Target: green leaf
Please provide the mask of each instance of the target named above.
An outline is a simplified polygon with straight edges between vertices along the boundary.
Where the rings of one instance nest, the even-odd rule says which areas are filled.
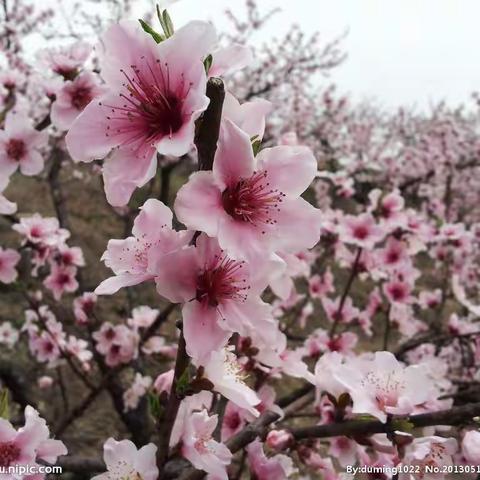
[[[171,37],[174,33],[174,28],[173,23],[169,14],[167,10],[163,10],[163,12],[161,12],[159,7],[157,3],[156,9],[158,18],[163,30],[165,37],[166,38],[167,38]]]
[[[151,26],[141,19],[138,19],[144,31],[152,36],[156,43],[161,43],[161,42],[166,39],[159,33],[154,30]]]
[[[181,396],[183,396],[187,394],[189,389],[190,381],[191,380],[190,373],[188,368],[186,368],[178,380],[176,386],[176,393]]]
[[[259,139],[252,141],[252,147],[254,156],[256,156],[261,149],[262,143],[260,139]]]
[[[0,393],[0,418],[5,418],[3,419],[9,420],[10,416],[9,411],[8,391],[7,389],[3,389]]]
[[[164,408],[161,403],[159,397],[156,393],[152,392],[148,392],[148,402],[150,414],[151,414],[153,418],[158,419],[162,417],[164,413]]]
[[[213,62],[213,57],[210,53],[205,59],[203,63],[204,63],[205,71],[207,75],[209,71]]]
[[[413,423],[408,420],[408,419],[397,418],[392,420],[392,426],[394,430],[408,433],[412,431],[415,427]]]

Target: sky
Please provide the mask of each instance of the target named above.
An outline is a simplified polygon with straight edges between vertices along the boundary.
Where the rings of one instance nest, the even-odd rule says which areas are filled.
[[[266,11],[278,5],[282,10],[266,26],[259,41],[267,41],[272,37],[281,37],[292,23],[297,23],[306,32],[319,31],[325,41],[333,39],[348,30],[348,34],[343,43],[348,59],[334,71],[331,78],[339,87],[340,91],[350,93],[356,101],[375,99],[382,106],[389,109],[403,105],[425,110],[434,102],[444,100],[451,105],[468,102],[471,92],[480,90],[480,57],[478,46],[480,42],[480,2],[475,0],[257,0],[260,7]],[[222,13],[227,7],[237,12],[244,11],[243,0],[179,0],[168,7],[176,24],[181,25],[194,18],[211,20],[219,26],[226,26]]]

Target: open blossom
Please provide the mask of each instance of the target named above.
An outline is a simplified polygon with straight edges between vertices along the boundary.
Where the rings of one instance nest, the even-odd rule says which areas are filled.
[[[446,473],[442,473],[444,468],[453,465],[453,455],[457,452],[458,446],[457,441],[453,438],[447,438],[435,436],[425,437],[417,438],[407,447],[405,455],[402,461],[402,465],[415,467],[399,473],[399,480],[441,480],[446,477]],[[431,471],[427,471],[426,466],[430,467]]]
[[[104,92],[104,88],[101,87],[99,78],[94,74],[90,72],[83,72],[72,80],[67,80],[60,90],[56,93],[56,97],[51,108],[51,116],[52,124],[61,130],[68,130],[74,121],[78,116],[92,100]]]
[[[372,359],[361,358],[351,359],[345,364],[338,367],[334,373],[335,380],[346,387],[353,401],[352,413],[373,415],[384,423],[388,414],[397,415],[411,414],[418,407],[429,400],[437,397],[439,393],[436,388],[432,379],[428,374],[428,370],[420,365],[403,366],[391,352],[382,351],[375,353]]]
[[[65,242],[65,240],[71,235],[66,229],[60,228],[58,219],[53,217],[43,217],[37,213],[28,217],[22,217],[19,222],[12,227],[12,228],[24,237],[24,242],[29,242],[35,244],[44,244],[48,246],[57,246]]]
[[[0,417],[0,467],[21,466],[33,466],[38,465],[38,461],[44,461],[51,464],[56,462],[58,456],[67,455],[67,450],[62,441],[50,439],[50,432],[45,420],[39,416],[38,412],[30,406],[25,407],[25,422],[24,426],[16,430],[9,421]]]
[[[182,455],[190,461],[194,467],[213,475],[219,479],[228,480],[226,468],[231,462],[232,454],[225,445],[214,440],[213,433],[216,427],[218,420],[218,415],[209,416],[205,409],[200,412],[194,412],[186,419],[182,439]]]
[[[262,256],[277,251],[293,253],[311,247],[318,241],[320,234],[320,224],[319,211],[300,197],[313,180],[318,165],[309,148],[283,146],[263,149],[255,158],[249,136],[227,118],[222,125],[212,171],[201,171],[192,174],[188,182],[178,192],[175,204],[175,211],[180,221],[191,229],[201,231],[212,237],[217,237],[220,245],[233,258],[245,259]]]
[[[144,376],[137,372],[135,376],[134,381],[130,387],[125,391],[123,395],[124,409],[126,411],[134,409],[138,406],[140,400],[146,393],[148,389],[152,383],[152,378],[148,376]]]
[[[259,412],[254,407],[260,403],[260,399],[254,391],[246,385],[245,380],[246,376],[242,367],[233,353],[225,349],[218,351],[212,351],[208,360],[204,365],[204,376],[213,383],[215,392],[216,391],[237,405],[247,410],[255,416],[259,416]]]
[[[462,453],[467,461],[473,464],[480,464],[480,431],[472,430],[465,433],[462,442]]]
[[[155,199],[149,199],[144,204],[134,222],[132,230],[132,236],[122,240],[113,239],[108,242],[107,250],[102,257],[107,267],[112,269],[116,275],[105,280],[96,288],[95,293],[100,295],[116,293],[122,287],[135,285],[155,277],[148,269],[148,257],[151,250],[155,251],[156,258],[188,244],[193,233],[185,231],[177,232],[172,229],[172,211],[161,202]]]
[[[34,129],[30,119],[25,113],[12,111],[7,114],[4,129],[0,131],[0,176],[9,176],[19,168],[24,175],[36,175],[43,170],[44,160],[42,155],[38,150],[47,145],[47,136],[46,132],[40,132]]]
[[[83,325],[89,322],[93,313],[93,310],[97,301],[97,296],[92,292],[84,292],[81,296],[74,299],[73,304],[73,309],[76,321],[78,324]]]
[[[14,282],[18,278],[18,273],[15,267],[21,259],[21,255],[16,251],[12,249],[4,249],[0,246],[0,282],[7,284]]]
[[[13,327],[11,323],[7,321],[0,324],[0,344],[3,344],[11,348],[17,343],[19,336],[18,330]]]
[[[230,92],[226,92],[225,99],[223,104],[222,113],[223,117],[229,119],[234,123],[251,138],[255,137],[262,139],[265,129],[265,117],[272,109],[272,104],[264,99],[256,98],[251,101],[245,102],[241,104]]]
[[[376,222],[372,215],[367,213],[364,213],[357,216],[351,215],[346,215],[342,220],[340,227],[340,231],[341,237],[344,242],[349,243],[368,250],[373,248],[375,244],[381,241],[385,234],[384,230],[376,224]]]
[[[39,51],[38,56],[40,63],[44,65],[55,73],[59,74],[65,78],[73,78],[77,72],[83,65],[89,56],[92,50],[92,46],[85,42],[78,42],[78,41],[66,46],[43,49]]]
[[[91,480],[132,480],[136,479],[149,480],[157,480],[159,473],[156,463],[156,454],[157,448],[152,442],[138,449],[130,440],[117,441],[110,437],[104,444],[103,448],[104,452],[103,457],[107,468],[107,472],[94,476]]]
[[[77,270],[75,267],[65,267],[53,264],[49,275],[43,282],[46,288],[50,290],[54,296],[55,300],[59,300],[65,292],[72,293],[78,289],[78,283],[75,277]]]
[[[138,346],[139,338],[138,333],[124,325],[113,325],[108,322],[104,322],[99,330],[93,333],[93,337],[97,342],[96,347],[97,351],[106,357],[105,360],[108,366],[115,366],[122,363],[127,363],[138,356]]]
[[[3,195],[3,191],[7,188],[9,181],[9,177],[4,175],[0,175],[0,215],[11,215],[17,211],[17,207],[16,203],[10,201]]]
[[[135,329],[146,328],[150,327],[152,323],[156,320],[159,314],[159,309],[154,309],[148,306],[140,306],[133,309],[131,318],[127,319],[127,324],[131,327]]]
[[[258,480],[285,480],[291,476],[295,471],[292,460],[285,455],[281,454],[274,455],[273,457],[267,458],[263,450],[262,443],[257,439],[247,447],[249,465],[252,472]]]
[[[210,51],[216,39],[213,27],[203,22],[191,22],[174,33],[174,35],[158,44],[135,22],[124,21],[110,27],[101,40],[100,62],[101,74],[106,83],[108,91],[87,106],[72,125],[66,137],[67,148],[75,161],[89,161],[106,157],[111,150],[118,147],[106,160],[103,172],[107,199],[112,205],[121,206],[126,204],[135,188],[143,185],[154,176],[156,168],[156,153],[179,156],[188,152],[193,143],[195,121],[208,105],[206,94],[206,77],[203,61]]]
[[[270,335],[270,307],[260,299],[259,295],[266,285],[264,272],[269,268],[258,263],[253,270],[247,262],[232,259],[220,248],[216,239],[201,235],[196,242],[196,247],[191,246],[164,256],[157,250],[152,250],[149,259],[151,271],[154,273],[158,292],[172,302],[183,302],[183,330],[186,342],[187,352],[201,364],[208,356],[212,350],[217,350],[225,345],[226,341],[234,331],[247,336],[251,329],[264,330],[266,335]]]

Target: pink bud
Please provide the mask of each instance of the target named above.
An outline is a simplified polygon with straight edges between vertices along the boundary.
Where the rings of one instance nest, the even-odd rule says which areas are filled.
[[[165,392],[169,393],[170,392],[174,376],[174,370],[172,369],[160,375],[156,378],[156,379],[154,383],[154,388],[159,394],[165,391]]]
[[[54,381],[52,377],[48,376],[41,376],[37,381],[38,386],[42,389],[46,389],[52,386],[53,382]]]
[[[273,430],[268,433],[266,440],[266,444],[271,448],[277,451],[281,451],[286,449],[292,444],[294,440],[292,434],[285,430]]]

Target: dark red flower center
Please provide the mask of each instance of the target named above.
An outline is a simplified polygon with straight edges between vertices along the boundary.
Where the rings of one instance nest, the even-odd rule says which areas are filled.
[[[71,102],[74,107],[78,110],[82,110],[91,102],[92,98],[92,93],[91,88],[87,87],[77,87],[71,94]]]
[[[19,458],[21,452],[18,446],[17,446],[12,442],[0,442],[0,467],[8,467]]]
[[[104,105],[112,112],[106,117],[109,122],[106,128],[106,135],[121,137],[120,146],[129,146],[140,155],[146,155],[156,142],[167,136],[171,137],[180,130],[185,120],[192,112],[184,112],[184,101],[190,90],[192,84],[185,81],[183,74],[173,87],[171,81],[168,65],[157,60],[153,65],[146,59],[142,57],[144,64],[141,69],[136,65],[131,65],[129,73],[121,69],[126,81],[123,85],[123,90],[120,96],[124,102],[122,105]]]
[[[280,212],[279,205],[285,196],[285,194],[276,189],[272,189],[267,179],[268,175],[267,171],[255,172],[249,179],[242,179],[232,186],[227,187],[222,194],[222,201],[223,207],[228,214],[236,220],[250,223],[255,226],[262,225],[273,225],[277,222],[274,217],[276,212]]]
[[[353,234],[354,238],[361,240],[362,240],[366,239],[369,235],[369,230],[366,226],[362,225],[356,225],[353,230]]]
[[[25,144],[23,140],[15,139],[10,139],[7,144],[6,151],[7,149],[7,155],[11,158],[17,161],[21,160],[24,155],[25,155],[26,151]]]
[[[249,288],[243,274],[243,269],[245,262],[230,259],[222,255],[218,257],[212,266],[201,272],[197,279],[196,300],[212,307],[217,307],[222,300],[233,300],[242,301],[246,299],[246,292]]]

